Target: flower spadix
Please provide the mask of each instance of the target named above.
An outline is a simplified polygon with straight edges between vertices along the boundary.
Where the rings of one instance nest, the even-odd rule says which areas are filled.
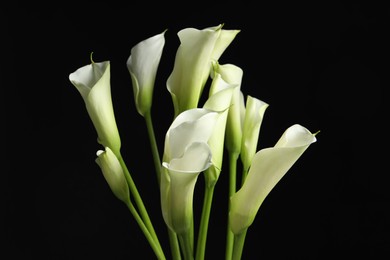
[[[97,132],[98,138],[98,142],[102,144],[105,147],[109,147],[118,157],[120,153],[121,142],[115,118],[111,96],[110,73],[110,62],[108,61],[98,63],[92,62],[91,64],[81,67],[69,75],[69,80],[76,88],[80,93],[85,103],[89,115]]]
[[[175,116],[188,109],[196,108],[203,90],[206,82],[210,74],[213,60],[218,60],[227,47],[228,47],[240,30],[228,30],[222,29],[222,25],[210,27],[201,30],[193,28],[187,28],[178,32],[178,36],[180,41],[180,45],[177,50],[173,70],[167,81],[167,88],[171,94],[175,112]]]
[[[140,42],[131,49],[131,53],[127,61],[127,67],[131,76],[135,102],[138,113],[143,116],[150,111],[152,105],[153,91],[157,72],[166,38],[164,36],[166,31]]]
[[[161,202],[163,217],[167,225],[178,234],[182,234],[188,231],[193,222],[193,197],[194,189],[199,173],[207,169],[211,164],[211,151],[207,143],[213,131],[215,123],[218,117],[218,113],[206,109],[196,108],[195,109],[187,110],[177,116],[166,133],[163,160],[163,167],[161,179]]]
[[[122,201],[127,204],[129,201],[129,189],[125,177],[123,169],[118,159],[109,147],[105,147],[105,151],[101,150],[98,151],[97,154],[96,162],[100,167],[105,178],[109,186],[116,197]]]
[[[313,142],[317,142],[315,136],[307,129],[299,124],[295,124],[288,128],[281,137],[274,147],[263,149],[257,152],[253,158],[246,180],[243,185],[231,198],[231,208],[229,213],[230,223],[230,228],[234,234],[239,234],[253,223],[255,217],[261,205],[266,197],[280,180]]]

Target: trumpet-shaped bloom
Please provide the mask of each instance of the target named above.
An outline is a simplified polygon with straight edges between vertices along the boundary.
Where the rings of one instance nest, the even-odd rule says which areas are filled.
[[[212,166],[205,172],[205,176],[208,184],[215,183],[218,179],[222,166],[224,148],[224,144],[226,124],[229,108],[231,104],[232,95],[235,88],[238,88],[238,85],[234,84],[230,84],[223,80],[221,74],[216,70],[213,75],[213,79],[210,88],[209,97],[203,107],[215,111],[219,111],[220,114],[216,123],[215,128],[212,135],[209,139],[208,143],[212,152]],[[216,63],[215,64],[214,68],[217,68]]]
[[[118,159],[114,153],[113,153],[109,147],[105,147],[105,151],[101,150],[98,151],[97,154],[96,162],[100,167],[105,178],[109,186],[116,197],[121,200],[125,203],[129,203],[129,191],[127,183],[125,178],[123,169]]]
[[[229,213],[230,223],[230,228],[234,234],[239,234],[253,223],[255,217],[262,203],[266,197],[279,181],[287,172],[313,142],[317,142],[315,136],[308,130],[299,124],[295,124],[288,128],[281,137],[274,147],[263,149],[257,152],[253,158],[252,163],[247,178],[243,185],[231,198],[231,208]]]
[[[114,114],[111,96],[110,75],[110,64],[109,60],[104,62],[98,63],[93,62],[90,64],[82,67],[69,75],[69,80],[76,88],[80,93],[85,103],[87,110],[97,132],[98,138],[98,142],[102,144],[105,147],[109,147],[118,157],[120,153],[121,142]]]
[[[248,170],[251,164],[253,156],[254,156],[257,150],[258,139],[261,125],[265,111],[269,105],[266,103],[258,99],[248,95],[245,109],[245,113],[243,125],[242,140],[241,147],[241,151],[240,155],[244,170]]]
[[[163,159],[163,167],[161,181],[161,202],[163,217],[167,225],[178,234],[182,234],[188,231],[192,224],[193,218],[193,197],[194,189],[199,173],[207,169],[211,164],[211,151],[207,143],[213,131],[215,123],[218,117],[218,113],[205,109],[195,108],[184,112],[178,115],[171,125],[166,134]]]
[[[152,104],[153,92],[155,80],[163,49],[165,42],[165,31],[159,34],[140,42],[131,49],[131,54],[127,61],[127,66],[131,76],[134,96],[137,112],[143,116],[150,111]]]
[[[180,45],[176,54],[173,70],[167,81],[167,88],[171,94],[175,112],[175,116],[184,111],[198,106],[199,99],[204,88],[206,82],[210,74],[213,60],[218,60],[227,47],[228,47],[240,30],[223,30],[221,25],[213,27],[210,27],[200,30],[193,28],[187,28],[179,31],[178,36],[180,41]]]
[[[239,154],[241,149],[242,132],[242,128],[245,111],[245,105],[244,98],[243,94],[241,90],[241,85],[243,74],[243,70],[239,67],[235,65],[231,64],[226,64],[222,65],[218,65],[217,72],[221,75],[222,79],[231,84],[239,86],[235,88],[232,95],[231,105],[229,109],[226,128],[226,139],[225,144],[228,151],[234,153]]]

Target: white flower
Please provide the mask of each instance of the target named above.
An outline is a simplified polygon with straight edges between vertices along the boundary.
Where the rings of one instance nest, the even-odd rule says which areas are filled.
[[[131,49],[131,54],[127,61],[127,66],[131,76],[134,96],[137,111],[143,116],[150,111],[152,104],[154,84],[164,45],[165,43],[164,32],[161,33],[140,42]]]
[[[239,67],[235,65],[231,64],[226,64],[217,66],[217,70],[220,74],[223,80],[231,84],[239,86],[235,88],[232,95],[231,105],[229,109],[228,116],[226,124],[226,136],[225,145],[228,151],[235,154],[239,154],[241,150],[242,130],[245,108],[244,96],[241,90],[241,86],[243,74],[243,70]]]
[[[109,147],[105,147],[105,151],[99,150],[97,153],[96,163],[99,165],[106,180],[109,186],[116,197],[122,201],[127,204],[129,201],[129,195],[130,197],[128,186],[125,177],[123,169],[118,159],[114,153],[113,153]]]
[[[109,147],[118,157],[120,153],[121,142],[114,114],[111,96],[110,75],[110,64],[109,60],[104,62],[98,63],[93,62],[90,64],[82,67],[69,75],[69,80],[77,89],[80,93],[85,103],[89,115],[93,123],[98,135],[98,142],[102,144],[105,147]]]
[[[206,82],[210,74],[212,66],[212,61],[217,61],[236,36],[239,30],[223,30],[221,25],[213,27],[210,27],[200,30],[193,28],[187,28],[179,31],[178,36],[181,43],[177,51],[173,70],[167,81],[167,88],[171,94],[175,111],[175,116],[184,111],[198,106],[199,99],[204,88]]]
[[[251,164],[253,156],[254,156],[257,150],[258,141],[260,130],[261,125],[265,111],[269,105],[266,103],[258,99],[248,95],[245,110],[245,114],[243,124],[242,134],[241,151],[240,155],[244,170],[248,170]]]
[[[315,136],[308,130],[299,124],[295,124],[287,129],[274,147],[263,149],[257,152],[254,157],[246,179],[243,185],[231,198],[231,208],[229,213],[230,223],[230,228],[234,234],[239,234],[253,223],[255,217],[262,203],[266,197],[279,181],[300,157],[309,146],[316,141]]]
[[[209,96],[204,105],[203,108],[209,109],[214,111],[218,111],[220,114],[216,123],[215,128],[212,135],[209,139],[208,143],[212,152],[212,165],[205,173],[206,180],[208,185],[215,183],[218,179],[222,168],[222,164],[224,151],[224,146],[226,126],[227,118],[232,99],[233,91],[240,86],[236,84],[230,84],[223,80],[221,75],[218,70],[218,66],[217,62],[214,62],[214,70],[213,79],[211,83],[210,89]]]
[[[207,143],[213,131],[215,123],[218,117],[218,113],[201,108],[188,110],[178,115],[171,125],[166,134],[163,161],[163,168],[161,180],[161,203],[163,215],[166,224],[178,234],[181,234],[188,231],[193,222],[193,196],[195,184],[199,173],[210,167],[212,158],[211,151]]]

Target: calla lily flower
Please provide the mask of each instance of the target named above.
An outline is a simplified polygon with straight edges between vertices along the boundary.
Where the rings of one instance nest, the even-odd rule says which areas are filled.
[[[211,159],[211,151],[207,143],[213,131],[215,123],[218,118],[218,113],[206,109],[196,108],[184,112],[178,115],[171,125],[166,134],[163,159],[163,167],[161,179],[161,202],[163,217],[167,225],[178,234],[182,234],[189,231],[193,222],[193,196],[195,184],[199,173],[207,169],[212,164]]]
[[[234,89],[232,96],[231,105],[229,109],[226,128],[226,137],[225,144],[228,151],[237,154],[239,154],[241,150],[242,130],[242,126],[245,112],[245,107],[244,96],[241,90],[241,85],[243,74],[243,70],[239,67],[235,65],[231,64],[226,64],[217,66],[217,71],[226,82],[237,85],[238,87]]]
[[[315,135],[307,129],[299,124],[295,124],[288,128],[281,137],[274,147],[263,149],[257,152],[253,158],[246,180],[243,185],[231,198],[231,206],[229,214],[230,228],[235,235],[239,234],[251,225],[261,205],[266,197],[280,180],[300,157],[309,146],[316,141]]]
[[[123,169],[118,159],[109,147],[106,147],[105,150],[106,151],[100,150],[97,153],[96,163],[98,164],[102,171],[103,175],[112,191],[116,197],[122,201],[127,204],[130,198],[129,189],[125,177]]]
[[[252,159],[255,154],[257,150],[258,139],[261,125],[265,111],[269,105],[266,103],[258,99],[248,95],[247,99],[244,118],[243,127],[242,137],[241,152],[240,154],[243,165],[243,169],[246,171],[248,170],[251,164]]]
[[[137,112],[143,116],[150,111],[152,104],[153,90],[158,67],[160,62],[164,45],[165,43],[164,32],[140,42],[131,49],[131,54],[127,61],[127,66],[131,76],[134,96]]]
[[[121,142],[114,114],[111,96],[110,77],[110,62],[108,61],[97,63],[93,62],[90,64],[80,68],[69,75],[69,80],[76,88],[80,93],[86,105],[87,111],[93,123],[98,135],[98,142],[105,147],[109,147],[118,157],[120,153]]]
[[[178,32],[178,36],[180,41],[180,45],[176,54],[173,70],[167,81],[167,88],[172,97],[175,112],[175,116],[188,109],[197,108],[199,99],[204,88],[206,82],[210,74],[213,60],[217,61],[239,32],[239,30],[226,30],[222,29],[222,25],[211,27],[200,30],[193,28],[187,28]]]
[[[239,88],[237,84],[230,84],[223,80],[221,75],[215,70],[211,84],[210,88],[209,97],[205,103],[203,108],[209,109],[215,111],[220,111],[220,114],[216,123],[215,128],[212,135],[209,139],[208,143],[212,152],[212,165],[205,173],[207,184],[211,184],[215,183],[218,179],[222,166],[224,148],[224,144],[226,124],[228,114],[231,103],[232,95],[235,88]],[[214,68],[218,68],[216,62]]]

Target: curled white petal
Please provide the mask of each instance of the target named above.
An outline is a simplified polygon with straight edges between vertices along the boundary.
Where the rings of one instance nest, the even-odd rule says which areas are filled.
[[[229,214],[230,222],[230,227],[236,235],[251,225],[262,203],[266,197],[279,181],[312,143],[316,142],[315,136],[308,130],[299,124],[295,124],[287,129],[274,147],[263,149],[256,153],[254,157],[247,177],[241,189],[234,194],[231,198],[231,209]]]
[[[218,116],[218,113],[206,109],[197,108],[185,111],[178,116],[171,125],[167,132],[165,140],[164,159],[165,161],[169,161],[174,158],[182,157],[185,148],[190,144],[194,142],[207,142],[213,132],[215,123]]]
[[[152,103],[153,92],[155,80],[163,49],[165,42],[165,31],[161,33],[140,42],[131,49],[131,54],[127,61],[127,66],[132,80],[133,90],[137,111],[143,116],[150,110]]]
[[[161,207],[165,223],[178,234],[187,233],[193,222],[193,212],[192,208],[194,187],[199,173],[208,169],[211,165],[212,154],[208,144],[208,140],[213,133],[215,124],[218,118],[219,113],[203,108],[194,108],[180,113],[175,119],[168,130],[165,139],[165,141],[160,188],[161,196]]]
[[[180,41],[180,45],[177,51],[173,70],[167,81],[167,88],[171,94],[175,110],[175,116],[186,110],[197,107],[199,100],[205,84],[210,74],[213,60],[217,60],[232,41],[239,30],[223,30],[221,25],[218,26],[210,27],[201,30],[193,28],[188,28],[181,30],[178,34]]]
[[[258,140],[260,131],[261,123],[262,123],[265,111],[269,105],[265,102],[251,96],[248,96],[245,111],[243,126],[243,130],[240,156],[243,164],[243,168],[247,170],[250,166],[252,159],[255,154],[257,150]]]
[[[110,61],[104,61],[106,62],[94,63],[82,67],[69,75],[69,79],[80,93],[85,103],[87,111],[92,121],[97,132],[99,142],[105,147],[110,147],[118,157],[121,145],[120,135],[118,131],[111,98],[110,71]]]

